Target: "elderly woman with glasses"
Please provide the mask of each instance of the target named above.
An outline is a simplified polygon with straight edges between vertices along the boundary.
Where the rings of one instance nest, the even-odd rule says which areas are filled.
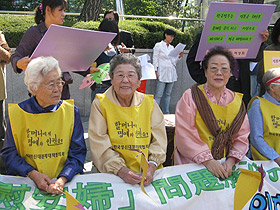
[[[100,172],[108,173],[112,173],[122,178],[126,183],[137,184],[141,182],[140,156],[138,152],[143,152],[149,161],[149,166],[146,178],[145,185],[150,184],[153,179],[153,175],[156,169],[165,161],[166,153],[167,140],[163,115],[159,107],[154,100],[152,95],[146,95],[136,91],[140,84],[140,80],[142,75],[140,62],[136,57],[131,54],[119,54],[110,61],[110,74],[112,86],[103,94],[97,94],[92,104],[88,130],[89,136],[90,148],[94,164]]]
[[[265,94],[261,97],[256,97],[251,100],[249,104],[248,114],[250,125],[251,130],[250,137],[250,147],[251,153],[253,160],[274,160],[280,167],[280,146],[279,142],[280,130],[280,108],[280,68],[274,68],[269,70],[264,74],[263,79],[263,83],[266,90]]]
[[[5,138],[4,146],[1,152],[1,155],[5,162],[7,169],[7,174],[14,175],[27,176],[34,181],[39,189],[52,194],[60,194],[66,182],[70,182],[75,175],[79,173],[83,173],[83,169],[86,153],[83,128],[78,108],[74,106],[73,100],[60,100],[64,82],[61,78],[61,72],[57,60],[52,57],[39,57],[31,60],[25,72],[25,76],[24,81],[33,97],[18,104],[9,104],[7,130]],[[51,182],[53,178],[57,178],[55,182]]]
[[[220,47],[217,47],[209,50],[202,63],[207,81],[204,85],[195,85],[190,89],[186,90],[182,97],[177,104],[175,116],[176,122],[176,129],[174,159],[175,164],[181,164],[192,163],[203,164],[214,176],[222,178],[227,178],[231,173],[233,165],[240,161],[246,155],[248,148],[249,125],[245,107],[242,101],[242,94],[231,91],[225,87],[231,75],[232,68],[234,70],[234,58],[230,52]],[[226,161],[221,164],[218,160],[226,157]]]

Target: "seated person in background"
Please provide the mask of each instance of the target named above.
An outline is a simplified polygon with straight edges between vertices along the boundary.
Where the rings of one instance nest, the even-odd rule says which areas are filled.
[[[149,166],[146,178],[145,185],[150,184],[153,180],[153,176],[156,169],[165,161],[166,153],[167,141],[164,118],[160,109],[154,100],[152,95],[146,95],[136,91],[139,85],[142,74],[140,61],[130,53],[116,55],[110,62],[110,75],[112,86],[103,94],[97,94],[92,104],[89,122],[89,127],[88,131],[89,135],[90,148],[94,164],[100,172],[107,173],[112,173],[121,177],[126,183],[133,184],[141,183],[140,166],[140,156],[136,157],[139,152],[130,150],[135,149],[141,150],[145,154],[149,161]]]
[[[70,182],[75,175],[82,172],[86,154],[86,147],[83,135],[83,128],[78,108],[74,106],[73,100],[60,100],[62,89],[65,83],[61,78],[61,72],[57,60],[52,57],[39,57],[31,60],[25,72],[25,76],[24,81],[33,97],[18,104],[9,104],[9,115],[4,145],[1,154],[7,168],[7,174],[13,175],[28,176],[33,180],[39,189],[54,194],[60,194],[66,182]],[[50,180],[54,178],[58,178],[54,183]]]
[[[244,157],[248,149],[249,122],[244,104],[242,101],[242,94],[230,91],[226,86],[234,66],[234,58],[230,52],[221,47],[217,47],[209,50],[202,63],[207,81],[205,85],[195,85],[190,89],[186,90],[182,97],[177,104],[175,116],[176,129],[174,159],[175,165],[190,163],[194,162],[198,164],[202,163],[215,177],[226,178],[231,175],[232,167]],[[226,157],[226,161],[222,164],[216,160]]]
[[[274,160],[280,167],[280,147],[279,140],[280,128],[277,124],[277,120],[276,119],[280,117],[280,68],[274,68],[269,70],[264,74],[263,79],[263,83],[265,86],[266,91],[263,97],[255,97],[250,101],[249,106],[248,114],[251,132],[250,135],[250,147],[253,160]]]

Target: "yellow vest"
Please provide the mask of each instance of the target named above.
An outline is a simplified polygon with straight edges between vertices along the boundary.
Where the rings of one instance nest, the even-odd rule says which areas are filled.
[[[106,120],[108,128],[108,134],[110,138],[113,150],[117,151],[120,155],[125,161],[126,166],[135,172],[140,172],[140,162],[141,158],[140,155],[136,157],[139,153],[135,151],[131,151],[130,149],[137,149],[142,151],[148,159],[148,150],[150,145],[151,137],[151,117],[153,109],[154,101],[152,95],[145,95],[142,103],[138,106],[126,107],[122,107],[115,104],[109,100],[105,94],[97,94],[100,104],[101,110],[103,115]]]
[[[226,106],[221,106],[214,103],[209,100],[204,90],[203,85],[200,85],[199,88],[203,93],[209,104],[213,112],[218,124],[221,129],[221,131],[223,131],[229,128],[232,122],[238,113],[242,102],[242,96],[244,96],[240,93],[236,93],[235,91],[235,96],[233,101]],[[196,114],[196,120],[195,125],[198,131],[201,140],[207,144],[210,150],[211,150],[213,143],[215,138],[214,137],[202,119],[197,109]]]
[[[14,141],[19,155],[25,159],[27,163],[34,167],[40,172],[47,175],[50,179],[57,177],[63,168],[68,155],[69,148],[74,126],[74,100],[63,101],[63,102],[59,108],[54,112],[34,114],[24,111],[16,104],[9,104],[9,117]]]
[[[279,106],[278,106],[263,98],[259,97],[255,97],[250,101],[249,108],[250,108],[251,103],[257,98],[259,99],[260,103],[260,108],[262,113],[263,119],[263,137],[265,142],[279,154],[280,150],[280,144],[279,140],[280,136],[280,111]],[[259,153],[257,149],[251,145],[251,150],[253,159],[256,160],[269,160],[268,158]]]

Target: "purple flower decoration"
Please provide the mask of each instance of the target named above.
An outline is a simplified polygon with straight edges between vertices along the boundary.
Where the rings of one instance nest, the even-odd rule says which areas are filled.
[[[263,186],[264,178],[266,174],[263,168],[263,167],[262,163],[261,165],[258,169],[258,170],[261,174],[261,181],[258,189],[259,193],[261,191]]]
[[[81,210],[85,210],[82,204],[78,203],[78,204],[74,206]]]

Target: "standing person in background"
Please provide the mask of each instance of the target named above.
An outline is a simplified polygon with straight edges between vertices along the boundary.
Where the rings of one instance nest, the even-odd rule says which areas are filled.
[[[5,136],[6,125],[5,118],[5,107],[6,89],[6,63],[7,65],[10,61],[11,54],[11,50],[8,45],[5,39],[5,37],[2,31],[0,31],[0,151],[2,148],[3,144],[3,140]],[[4,163],[3,165],[2,160],[0,157],[0,173],[3,173],[4,171]]]
[[[107,47],[99,56],[94,62],[91,66],[96,66],[96,68],[90,67],[87,71],[81,72],[75,72],[85,77],[86,76],[91,73],[97,72],[100,70],[97,67],[103,64],[109,63],[111,59],[115,56],[120,53],[117,47],[117,45],[119,41],[119,31],[117,23],[113,20],[109,19],[104,19],[100,24],[98,28],[98,31],[109,32],[115,33],[117,34],[113,40],[109,43]],[[99,84],[95,83],[90,87],[92,91],[91,97],[91,101],[93,101],[97,93],[104,93],[111,85],[111,80],[107,80]]]
[[[176,33],[173,29],[166,29],[163,34],[163,41],[156,43],[153,49],[153,65],[154,65],[157,77],[157,83],[155,95],[155,100],[159,106],[162,98],[163,102],[161,107],[163,114],[169,114],[170,95],[175,81],[177,81],[176,64],[183,55],[182,51],[177,59],[173,59],[168,56],[169,52],[175,48],[171,44],[175,37]]]
[[[129,52],[134,53],[127,49],[128,48],[133,48],[134,46],[134,41],[132,37],[132,35],[129,31],[121,30],[120,31],[120,39],[118,44],[122,46],[121,51],[122,52]],[[109,19],[114,20],[118,25],[119,23],[119,16],[117,12],[113,10],[109,10],[104,13],[104,19]],[[122,51],[122,48],[124,48],[124,51]]]
[[[28,57],[31,56],[33,52],[48,29],[51,24],[62,25],[64,21],[65,14],[65,10],[68,4],[66,0],[43,0],[41,5],[36,8],[35,13],[35,21],[38,26],[33,26],[29,28],[23,36],[19,45],[14,53],[11,58],[11,63],[13,68],[16,73],[20,73],[26,70],[28,63],[32,60]],[[66,83],[63,87],[62,96],[61,94],[61,99],[70,99],[70,93],[68,84],[71,84],[73,81],[71,76],[69,72],[63,72],[62,78]]]
[[[266,47],[264,50],[269,51],[280,51],[280,18],[278,18],[278,19],[275,23],[271,34],[271,38],[272,44]],[[264,94],[265,94],[266,89],[265,88],[265,84],[262,83],[262,81],[264,73],[264,62],[265,61],[261,60],[258,67],[257,78],[257,80],[260,85],[260,89],[259,96],[261,96]]]

